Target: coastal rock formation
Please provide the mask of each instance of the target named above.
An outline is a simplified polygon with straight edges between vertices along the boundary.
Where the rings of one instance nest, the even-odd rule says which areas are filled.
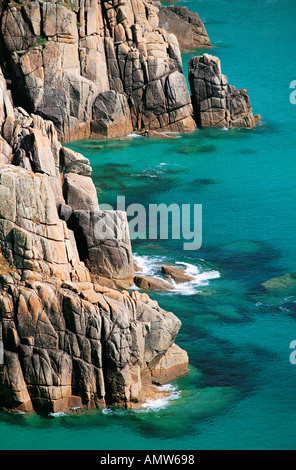
[[[158,277],[153,277],[140,275],[136,275],[134,279],[135,285],[140,288],[147,291],[154,290],[164,291],[173,289],[172,285],[166,282]]]
[[[0,168],[0,240],[1,252],[0,297],[0,340],[4,350],[4,363],[0,365],[0,406],[9,409],[24,411],[54,412],[74,407],[102,407],[113,404],[130,407],[143,402],[154,381],[153,372],[156,367],[155,377],[162,376],[170,380],[176,378],[176,370],[185,374],[187,354],[183,352],[180,366],[180,357],[175,356],[174,341],[181,325],[180,321],[172,314],[163,310],[145,294],[121,292],[93,283],[91,274],[79,257],[75,236],[69,230],[65,221],[59,218],[49,175],[8,164]],[[108,252],[100,261],[116,271],[117,265]],[[174,356],[179,360],[174,367]],[[166,361],[159,364],[164,356]]]
[[[0,365],[0,407],[20,411],[56,412],[75,407],[137,406],[156,393],[152,386],[172,380],[188,372],[188,355],[173,343],[182,324],[173,313],[165,311],[145,293],[125,291],[135,282],[143,288],[160,288],[159,280],[134,275],[134,267],[126,213],[119,211],[104,211],[100,209],[89,160],[82,155],[63,146],[60,142],[93,136],[114,137],[136,131],[151,134],[162,131],[186,131],[194,129],[193,110],[186,80],[183,74],[180,50],[176,36],[159,27],[159,9],[155,2],[139,0],[119,0],[14,1],[0,2],[0,43],[0,344],[4,359]],[[193,89],[195,112],[202,110],[199,122],[221,125],[223,118],[215,120],[217,99],[229,125],[247,125],[251,119],[246,95],[227,85],[217,66],[201,76],[196,58],[192,62],[194,70]],[[165,274],[176,279],[178,274],[166,268]],[[162,281],[162,288],[171,288],[171,284]],[[189,14],[186,21],[193,24]]]
[[[86,264],[94,276],[101,276],[105,278],[112,279],[116,285],[123,287],[130,287],[133,283],[134,271],[131,244],[129,234],[127,217],[125,212],[119,211],[102,211],[98,208],[97,210],[74,210],[68,225],[73,228],[74,233],[79,241],[79,249]]]
[[[285,289],[294,286],[296,283],[296,273],[287,273],[283,275],[275,278],[270,279],[262,283],[262,286],[266,289]]]
[[[175,5],[170,5],[168,6],[161,6],[159,10],[159,26],[168,32],[174,34],[177,38],[181,51],[185,51],[196,48],[205,47],[210,47],[211,43],[203,23],[197,13],[189,11],[186,7],[182,7]]]
[[[194,278],[186,273],[185,269],[182,269],[178,267],[167,265],[163,265],[161,269],[162,269],[162,273],[169,279],[172,279],[178,284],[192,281]]]
[[[140,0],[94,0],[52,1],[42,0],[26,2],[17,0],[2,4],[3,10],[0,14],[2,37],[2,63],[6,76],[11,82],[16,104],[35,114],[53,122],[62,141],[67,141],[87,138],[91,136],[116,137],[133,131],[150,130],[186,131],[194,129],[191,100],[183,72],[179,46],[176,37],[159,27],[158,7],[151,2]]]
[[[17,281],[11,276],[0,276],[1,285],[0,303],[1,321],[1,341],[4,346],[4,364],[0,366],[0,405],[5,408],[21,411],[56,412],[79,406],[100,408],[113,404],[124,406],[134,406],[143,402],[153,382],[160,383],[151,376],[157,366],[156,375],[165,376],[168,381],[176,377],[175,371],[172,367],[175,355],[173,344],[181,323],[173,314],[163,311],[156,303],[143,294],[130,295],[111,290],[86,282],[61,281],[53,280],[46,282],[41,279],[29,278],[24,282]],[[159,365],[159,361],[166,355],[166,363]],[[183,364],[187,361],[183,353]],[[188,372],[183,368],[182,373]]]
[[[54,124],[20,107],[15,107],[7,83],[0,69],[0,160],[0,344],[4,360],[0,365],[0,407],[10,410],[48,412],[65,411],[74,407],[103,407],[114,404],[127,407],[138,406],[155,393],[152,383],[160,383],[153,372],[170,380],[176,378],[176,369],[182,374],[187,372],[188,357],[184,351],[182,360],[175,353],[174,342],[181,323],[172,313],[163,310],[145,294],[123,292],[101,285],[105,284],[127,287],[133,283],[134,268],[125,212],[100,211],[88,159],[61,145]],[[171,367],[175,357],[177,361],[176,367]]]
[[[202,56],[196,56],[189,61],[189,78],[192,95],[192,102],[194,109],[195,118],[198,126],[207,127],[254,127],[260,119],[259,115],[254,116],[248,95],[245,89],[238,90],[233,86],[228,84],[227,77],[221,73],[221,67],[220,60],[216,57],[204,53]]]
[[[169,350],[162,358],[155,368],[152,371],[152,376],[154,384],[162,385],[167,383],[172,380],[172,377],[177,378],[186,374],[188,367],[188,360],[187,353],[178,346],[175,343]]]
[[[47,177],[46,183],[43,182],[40,191],[48,191],[49,184],[54,194],[50,209],[53,213],[57,211],[56,217],[62,219],[69,228],[72,240],[76,240],[73,248],[79,255],[79,259],[85,263],[94,275],[110,278],[121,279],[123,288],[133,284],[133,264],[126,217],[122,216],[120,220],[120,224],[116,223],[115,213],[110,213],[109,218],[105,217],[100,213],[96,189],[91,178],[92,171],[88,160],[84,156],[62,146],[59,141],[55,127],[51,121],[46,121],[39,116],[27,113],[22,107],[14,108],[10,91],[7,88],[3,75],[0,70],[0,81],[2,76],[3,111],[2,122],[3,129],[1,162],[7,163],[24,168],[31,173],[38,173]],[[26,186],[27,177],[25,172],[23,178],[24,188],[20,189],[15,201],[21,201],[27,193],[27,198],[21,203],[25,206],[31,204],[31,214],[34,214],[34,192]],[[5,208],[6,201],[4,193],[2,199]],[[41,224],[45,221],[36,220]]]

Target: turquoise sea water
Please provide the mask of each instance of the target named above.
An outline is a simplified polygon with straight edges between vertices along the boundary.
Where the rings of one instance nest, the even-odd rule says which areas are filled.
[[[260,284],[273,277],[296,270],[296,188],[295,129],[296,107],[289,103],[289,83],[296,78],[296,39],[295,28],[296,4],[294,0],[249,0],[245,2],[234,0],[180,0],[179,4],[198,12],[204,21],[214,48],[208,52],[221,58],[223,73],[227,75],[230,83],[248,90],[254,112],[262,114],[263,124],[254,130],[201,130],[181,138],[158,140],[136,139],[104,142],[88,141],[74,143],[70,146],[89,158],[93,167],[93,177],[98,190],[100,202],[115,204],[117,195],[126,196],[127,203],[203,204],[203,245],[199,251],[183,251],[183,241],[171,240],[158,242],[139,240],[133,241],[133,250],[146,272],[154,272],[162,262],[183,262],[194,273],[196,282],[172,293],[151,294],[163,308],[173,311],[183,322],[176,342],[188,351],[190,362],[190,374],[173,384],[172,401],[138,412],[123,411],[89,412],[84,415],[39,417],[0,413],[0,448],[5,449],[224,449],[296,449],[295,429],[296,369],[289,361],[290,342],[296,338],[296,287],[273,292],[266,292]],[[184,55],[184,69],[188,60],[193,54]]]

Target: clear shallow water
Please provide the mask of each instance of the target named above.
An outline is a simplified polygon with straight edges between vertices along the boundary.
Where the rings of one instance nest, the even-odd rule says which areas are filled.
[[[296,288],[267,293],[259,284],[277,275],[295,271],[296,248],[295,129],[296,107],[289,103],[289,83],[296,78],[295,54],[296,50],[295,31],[296,3],[291,0],[251,0],[244,2],[233,0],[194,0],[178,2],[200,13],[215,49],[208,51],[221,59],[222,71],[234,86],[247,88],[254,111],[263,116],[263,125],[254,130],[204,130],[172,140],[151,140],[137,139],[109,142],[86,141],[71,144],[72,148],[90,158],[100,201],[115,204],[117,194],[126,196],[127,203],[203,203],[203,244],[201,250],[184,252],[182,241],[133,241],[133,249],[147,272],[157,272],[157,267],[164,261],[183,262],[196,275],[195,282],[171,293],[151,294],[163,308],[173,311],[183,321],[177,343],[188,351],[190,359],[190,374],[174,383],[173,399],[159,407],[145,409],[141,412],[90,412],[84,415],[37,417],[2,413],[0,424],[0,447],[6,449],[296,449],[295,431],[296,369],[289,361],[289,343],[296,338]]]

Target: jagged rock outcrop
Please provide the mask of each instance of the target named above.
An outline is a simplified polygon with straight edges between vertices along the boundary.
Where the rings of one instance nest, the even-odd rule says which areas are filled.
[[[164,291],[173,289],[173,286],[162,279],[158,277],[153,277],[140,275],[136,275],[134,279],[136,286],[144,290],[148,291],[153,290]]]
[[[185,360],[184,362],[184,351],[178,346],[175,343],[161,359],[158,363],[156,367],[152,371],[152,379],[155,384],[162,385],[167,383],[173,380],[173,378],[177,379],[179,377],[187,374],[187,365]]]
[[[47,177],[47,183],[42,183],[46,191],[50,185],[54,195],[50,210],[55,213],[57,206],[58,212],[56,216],[64,221],[70,231],[70,239],[75,241],[72,249],[79,254],[79,260],[86,263],[92,275],[115,280],[123,287],[127,287],[133,284],[133,267],[131,246],[129,238],[127,219],[122,215],[120,228],[113,217],[113,212],[110,210],[109,219],[103,218],[99,207],[96,189],[91,178],[91,168],[88,160],[82,155],[62,146],[59,142],[57,133],[52,121],[46,121],[37,115],[27,113],[23,108],[14,108],[10,92],[7,88],[2,72],[0,70],[0,82],[2,86],[3,109],[2,116],[3,135],[8,141],[2,137],[0,142],[1,158],[2,163],[7,163],[24,168],[31,173],[39,173]],[[22,204],[30,206],[30,200],[34,198],[34,193],[29,195],[28,190],[24,188],[24,193],[20,192],[16,199],[17,201],[26,196]],[[106,236],[101,233],[107,227],[109,231]],[[119,227],[124,237],[120,240],[119,233]],[[25,172],[23,178],[25,183],[28,179]],[[2,199],[5,208],[5,193]],[[80,224],[82,216],[84,224]],[[37,220],[40,224],[45,222]]]
[[[194,278],[186,273],[186,270],[179,267],[177,267],[169,265],[163,265],[161,268],[162,273],[169,279],[173,279],[177,284],[189,282],[191,282]]]
[[[260,119],[259,115],[254,116],[248,95],[245,89],[238,90],[233,86],[228,84],[227,77],[221,73],[221,67],[220,60],[216,57],[204,53],[202,56],[196,56],[189,61],[189,78],[191,89],[195,118],[198,126],[207,127],[254,127]]]
[[[79,239],[68,229],[66,221],[59,218],[56,201],[49,174],[35,172],[8,163],[0,168],[0,241],[2,265],[7,266],[0,276],[0,341],[4,349],[4,363],[0,365],[0,407],[21,411],[55,412],[73,407],[102,407],[113,404],[130,407],[140,405],[150,393],[152,384],[159,383],[159,376],[172,380],[176,377],[176,369],[181,375],[187,372],[188,357],[184,350],[176,356],[174,342],[181,324],[173,314],[163,310],[145,294],[121,292],[92,283],[93,277],[85,265],[78,257]],[[90,261],[112,271],[112,276],[116,277],[116,269],[123,269],[120,263],[112,257],[121,256],[120,247],[114,247],[112,255],[107,250]],[[115,214],[122,222],[122,215]],[[179,360],[172,367],[175,357]],[[164,355],[165,361],[158,365]],[[152,374],[156,367],[155,380]],[[89,210],[79,214],[85,213],[89,217]]]
[[[185,131],[194,129],[193,109],[182,67],[180,51],[176,36],[159,27],[158,7],[154,2],[139,0],[16,1],[0,3],[0,18],[2,37],[0,43],[0,343],[5,360],[0,365],[0,406],[11,410],[53,412],[79,406],[102,407],[109,405],[138,406],[154,394],[152,387],[172,380],[188,372],[188,355],[174,343],[181,324],[173,313],[165,311],[145,293],[124,291],[135,282],[144,289],[169,289],[172,285],[159,279],[142,276],[134,277],[134,267],[126,213],[119,211],[104,211],[100,208],[88,158],[61,145],[60,141],[97,136],[114,137],[132,132]],[[221,72],[219,59],[206,55],[191,60],[190,71],[195,117],[199,125],[253,127],[255,121],[246,92],[230,86]],[[195,16],[182,11],[181,15],[197,36],[200,25]],[[163,273],[177,282],[189,281],[183,273],[164,267]]]
[[[135,292],[131,295],[109,289],[81,280],[63,280],[67,275],[46,280],[42,275],[28,276],[24,270],[21,281],[14,272],[9,275],[0,275],[0,340],[4,348],[4,363],[0,365],[0,406],[10,410],[48,412],[65,411],[77,406],[102,408],[113,404],[130,407],[142,404],[153,383],[159,383],[159,377],[165,377],[169,381],[175,378],[177,369],[181,375],[187,372],[188,355],[182,350],[174,367],[175,348],[174,341],[181,323],[172,313],[166,312],[146,295]],[[22,182],[25,170],[6,168],[1,171],[1,185],[8,175],[18,174]],[[41,177],[36,174],[33,178],[34,183]],[[158,364],[165,355],[165,363]],[[73,279],[72,270],[68,275]],[[152,375],[155,369],[155,381]]]
[[[53,122],[63,142],[96,136],[114,137],[127,134],[135,130],[157,130],[186,131],[194,129],[191,100],[183,73],[180,51],[176,37],[159,27],[158,8],[149,1],[137,0],[72,0],[72,2],[56,0],[42,0],[26,2],[16,0],[7,4],[1,14],[2,48],[5,52],[5,72],[8,77],[17,77],[12,84],[14,96],[18,99],[18,105],[33,113]],[[181,85],[182,94],[178,93]]]
[[[175,5],[164,6],[161,6],[159,10],[159,26],[168,32],[173,34],[177,37],[179,45],[182,51],[187,51],[191,49],[203,47],[210,47],[211,43],[204,25],[197,13],[189,11],[187,7],[182,7]]]
[[[134,284],[134,270],[131,245],[129,234],[127,217],[125,212],[121,211],[102,211],[98,208],[95,210],[77,210],[73,211],[69,224],[79,241],[79,250],[86,264],[89,268],[93,276],[101,283],[103,278],[112,279],[114,286],[129,287]]]
[[[159,383],[160,376],[171,380],[187,372],[188,358],[185,350],[177,355],[174,343],[181,322],[171,313],[163,310],[145,294],[115,290],[102,284],[127,288],[133,281],[134,270],[127,222],[125,213],[100,210],[88,160],[83,156],[61,145],[54,124],[20,107],[14,107],[12,95],[0,69],[0,161],[0,344],[4,359],[0,364],[0,407],[10,410],[48,412],[65,411],[74,407],[102,407],[113,404],[127,407],[139,405],[152,394],[153,383]],[[172,368],[175,357],[177,362]]]

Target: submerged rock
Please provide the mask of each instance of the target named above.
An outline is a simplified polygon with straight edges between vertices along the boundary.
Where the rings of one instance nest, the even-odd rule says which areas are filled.
[[[289,287],[294,286],[296,283],[296,273],[290,273],[274,278],[271,279],[262,283],[262,286],[266,288],[267,289],[285,289]]]
[[[248,95],[245,89],[238,90],[233,86],[228,84],[227,77],[221,73],[221,67],[220,60],[216,57],[204,53],[202,56],[196,56],[189,61],[189,78],[192,95],[192,101],[197,125],[204,127],[245,127],[252,128],[261,120],[259,115],[254,116]]]

